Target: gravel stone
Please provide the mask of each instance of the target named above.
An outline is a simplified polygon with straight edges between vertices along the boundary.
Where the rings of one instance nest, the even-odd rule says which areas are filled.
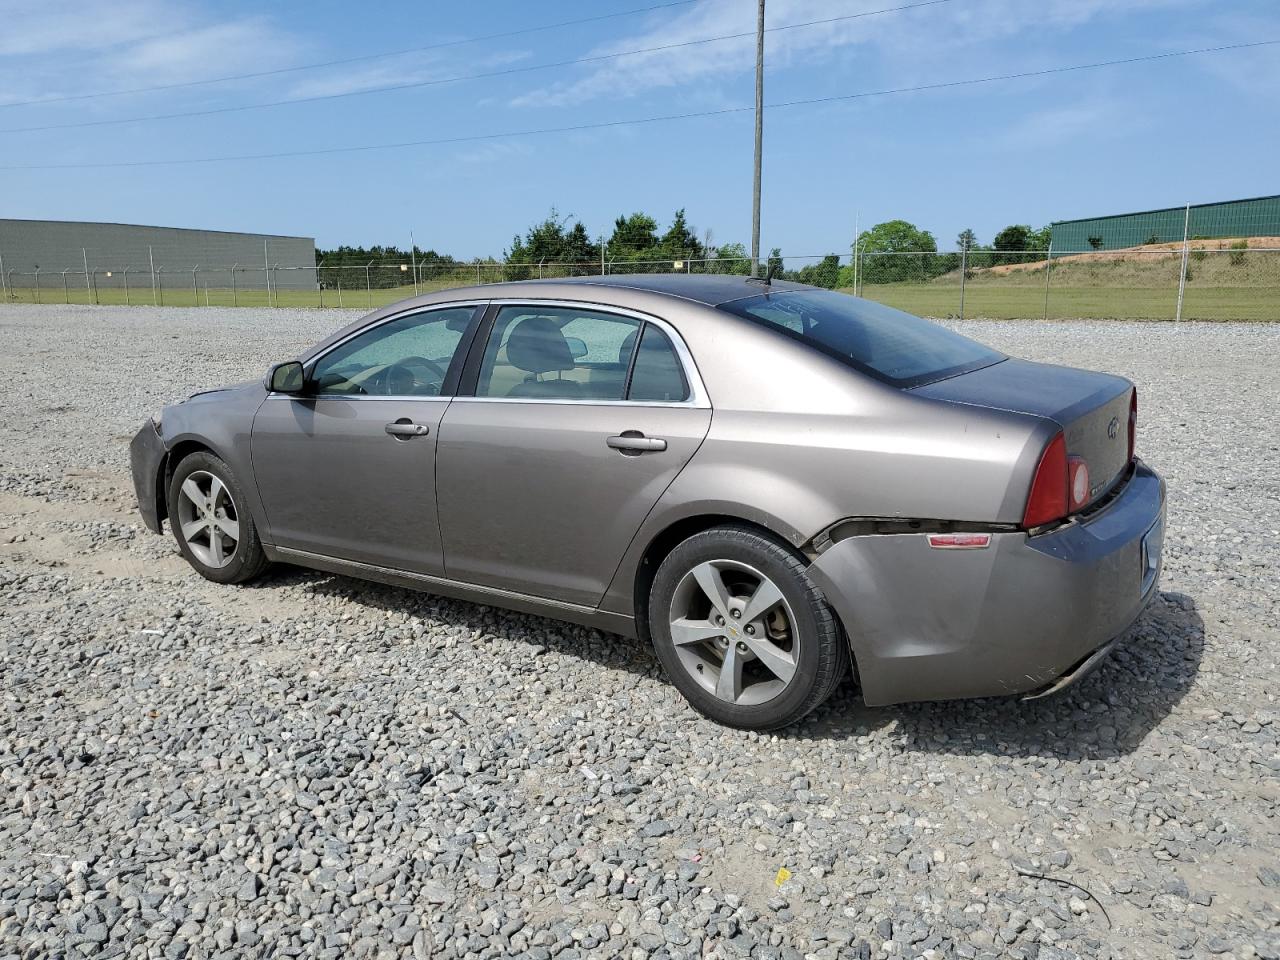
[[[663,678],[651,650],[615,635],[374,584],[281,567],[250,588],[219,587],[192,574],[169,539],[145,533],[133,502],[126,444],[149,413],[200,388],[253,378],[354,318],[336,311],[0,306],[0,797],[0,956],[524,958],[1041,958],[1280,957],[1276,797],[1280,779],[1280,589],[1279,326],[1237,324],[969,322],[950,325],[1013,355],[1120,372],[1139,383],[1139,450],[1169,481],[1169,521],[1161,592],[1112,657],[1061,697],[1026,704],[1002,699],[865,708],[851,681],[795,728],[763,735],[723,729],[696,716]],[[1079,892],[1018,869],[1080,884],[1108,910],[1115,927]]]

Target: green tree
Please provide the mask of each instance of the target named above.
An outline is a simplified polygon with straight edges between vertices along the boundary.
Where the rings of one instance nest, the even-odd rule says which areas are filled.
[[[868,284],[921,281],[936,275],[939,267],[936,241],[930,232],[919,228],[905,220],[897,219],[878,224],[859,235],[858,244],[863,252],[861,276]]]
[[[978,248],[978,241],[975,232],[970,228],[965,228],[958,236],[956,241],[957,249],[962,251],[967,250],[971,251]]]
[[[708,272],[739,275],[750,275],[750,257],[745,245],[741,243],[727,243],[707,252],[708,257],[712,258],[708,265]]]
[[[1052,239],[1052,229],[1050,225],[1046,225],[1036,230],[1031,230],[1028,235],[1025,249],[1032,251],[1045,252],[1049,250]]]
[[[838,254],[830,254],[822,258],[819,263],[807,265],[794,273],[791,278],[799,282],[834,290],[840,285],[841,275],[841,268]]]
[[[682,207],[674,215],[671,225],[658,243],[664,254],[673,259],[701,259],[703,255],[703,248],[696,235],[696,231],[687,224],[685,211]]]
[[[640,259],[642,254],[649,251],[657,245],[657,223],[654,218],[641,212],[635,212],[628,216],[620,216],[616,219],[613,232],[607,243],[607,250],[610,257],[617,259]]]
[[[561,269],[570,276],[593,272],[601,254],[598,245],[592,243],[584,226],[579,221],[568,227],[569,217],[561,217],[553,206],[547,218],[529,228],[523,237],[517,234],[505,256],[509,265],[506,275],[508,279],[524,279],[538,275],[534,267],[541,263],[564,265]]]
[[[1029,226],[1022,224],[1014,224],[1006,227],[997,233],[993,240],[993,247],[997,254],[994,259],[994,263],[1011,263],[1024,262],[1025,258],[1017,255],[1027,250],[1028,239],[1032,231]]]

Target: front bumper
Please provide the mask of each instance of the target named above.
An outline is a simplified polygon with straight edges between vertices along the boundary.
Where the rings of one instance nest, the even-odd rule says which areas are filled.
[[[932,550],[923,534],[854,536],[831,545],[808,569],[839,616],[849,638],[867,704],[1019,694],[1057,688],[1060,678],[1079,679],[1101,659],[1093,657],[1134,622],[1158,589],[1166,489],[1160,476],[1139,461],[1123,492],[1095,514],[1034,537],[1022,532],[993,533],[988,549]]]
[[[164,501],[164,466],[167,452],[162,439],[153,421],[148,420],[130,442],[130,457],[132,474],[140,512],[147,528],[157,534],[162,533],[162,521],[166,512]]]

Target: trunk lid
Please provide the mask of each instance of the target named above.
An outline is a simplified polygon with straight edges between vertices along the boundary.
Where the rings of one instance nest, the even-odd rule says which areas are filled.
[[[1010,358],[991,366],[913,389],[913,394],[934,399],[1034,415],[1055,421],[1062,427],[1068,455],[1082,457],[1089,467],[1091,501],[1108,492],[1120,478],[1129,462],[1130,405],[1134,386],[1127,379],[1107,374]]]

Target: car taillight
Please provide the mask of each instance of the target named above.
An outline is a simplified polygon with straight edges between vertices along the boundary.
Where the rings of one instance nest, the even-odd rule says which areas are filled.
[[[1069,495],[1069,506],[1072,511],[1080,509],[1088,502],[1090,494],[1089,472],[1087,463],[1083,458],[1076,456],[1069,456],[1068,461]]]
[[[1133,460],[1135,455],[1136,439],[1137,414],[1138,410],[1137,405],[1137,392],[1136,387],[1132,390],[1129,418],[1128,451],[1128,457],[1129,461]]]
[[[1068,461],[1064,436],[1060,431],[1046,447],[1035,472],[1023,517],[1023,526],[1028,528],[1040,526],[1064,518],[1069,511],[1069,488]]]

